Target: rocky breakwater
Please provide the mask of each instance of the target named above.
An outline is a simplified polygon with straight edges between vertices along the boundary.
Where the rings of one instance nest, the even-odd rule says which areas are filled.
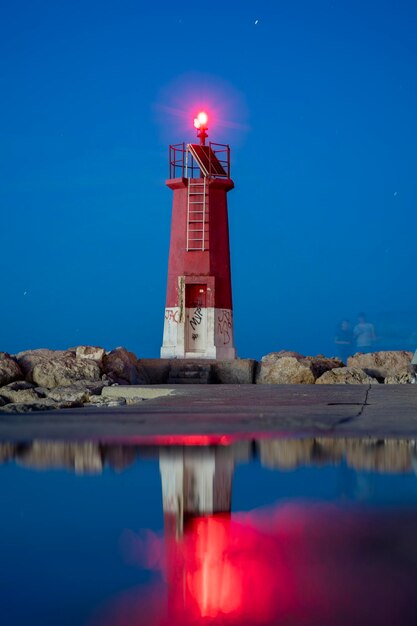
[[[343,362],[336,358],[328,358],[321,355],[313,356],[304,356],[296,352],[282,350],[282,351],[270,353],[262,358],[258,365],[256,376],[256,384],[313,384],[326,372],[334,369],[343,367]]]
[[[0,412],[19,413],[86,406],[114,406],[141,401],[138,398],[123,399],[106,398],[101,395],[103,387],[111,385],[148,384],[148,378],[139,361],[134,354],[121,347],[107,352],[102,347],[81,346],[65,350],[54,350],[42,349],[26,351],[13,355],[0,351]]]
[[[382,352],[358,353],[348,358],[348,367],[359,367],[369,375],[386,384],[396,384],[411,383],[412,377],[409,369],[413,353],[408,351],[380,351]]]
[[[244,462],[259,458],[262,465],[271,469],[288,470],[309,466],[337,465],[342,462],[357,470],[390,473],[417,473],[417,442],[413,439],[339,438],[317,437],[300,439],[264,439],[241,442],[219,447],[224,458],[228,456],[232,464]],[[0,442],[0,465],[13,462],[24,467],[40,469],[57,469],[65,468],[80,474],[89,473],[100,473],[107,467],[121,471],[133,465],[137,460],[153,458],[157,459],[167,448],[159,447],[140,446],[133,444],[116,444],[93,441],[61,441],[36,440],[17,443]],[[204,458],[204,450],[198,447],[187,449],[187,455],[197,461]]]
[[[412,356],[412,352],[402,351],[382,351],[370,353],[358,353],[348,359],[347,367],[339,358],[329,358],[322,355],[312,356],[304,356],[296,352],[282,351],[266,354],[257,365],[256,384],[319,384],[324,385],[333,384],[406,384],[412,382],[412,376],[409,369]]]
[[[308,438],[304,439],[265,439],[256,442],[261,464],[272,469],[288,470],[311,465],[318,466],[332,464],[336,465],[343,461],[350,467],[360,470],[393,473],[410,473],[416,471],[417,451],[416,441],[404,439],[342,438]]]

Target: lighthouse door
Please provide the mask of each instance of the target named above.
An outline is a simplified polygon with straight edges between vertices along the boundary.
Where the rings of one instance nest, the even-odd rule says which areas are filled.
[[[206,302],[207,286],[202,284],[190,284],[186,286],[186,331],[185,335],[186,345],[186,352],[205,352],[207,345],[207,313]]]

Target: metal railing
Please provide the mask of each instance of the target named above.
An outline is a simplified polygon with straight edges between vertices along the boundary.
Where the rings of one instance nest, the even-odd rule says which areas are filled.
[[[174,144],[169,146],[169,177],[171,178],[184,177],[183,173],[185,169],[185,143],[180,143],[178,144]]]
[[[171,179],[176,178],[199,178],[203,176],[199,165],[196,161],[185,143],[174,144],[169,146],[169,176]],[[227,178],[230,178],[230,147],[226,144],[220,144],[209,142],[208,147],[210,148],[209,152],[208,177],[213,178],[223,178],[226,176],[217,174],[214,166],[211,161],[211,153],[215,156],[217,161],[223,169]]]
[[[230,178],[230,146],[226,144],[219,144],[210,142],[209,145],[217,159],[227,174],[227,178]]]

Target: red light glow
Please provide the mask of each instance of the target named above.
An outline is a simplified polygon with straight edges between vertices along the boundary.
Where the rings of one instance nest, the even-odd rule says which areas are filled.
[[[208,122],[208,115],[204,111],[200,111],[194,121],[194,126],[196,129],[200,129],[202,127],[206,127]]]
[[[199,112],[206,113],[208,118],[207,122],[213,130],[213,140],[223,143],[231,143],[235,145],[241,145],[245,138],[249,127],[247,122],[249,113],[244,95],[232,85],[214,76],[198,72],[179,75],[171,82],[162,87],[154,105],[155,116],[161,132],[161,139],[170,143],[182,142],[188,135]],[[201,128],[195,127],[198,132]]]
[[[229,532],[230,528],[229,519],[221,517],[208,517],[206,518],[199,518],[194,522],[193,534],[195,543],[188,563],[187,580],[188,590],[198,607],[198,614],[202,617],[216,618],[220,614],[230,614],[239,610],[242,602],[243,589],[241,572],[231,560],[228,555],[230,540]]]

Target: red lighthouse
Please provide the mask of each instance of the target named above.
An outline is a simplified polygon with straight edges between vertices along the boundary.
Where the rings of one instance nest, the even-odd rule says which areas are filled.
[[[201,358],[234,359],[236,355],[233,334],[232,298],[227,199],[227,193],[235,186],[230,177],[230,149],[228,145],[211,143],[206,144],[208,119],[206,113],[200,112],[194,121],[199,140],[197,144],[178,144],[170,146],[170,177],[166,184],[173,192],[173,205],[163,341],[161,358]]]

